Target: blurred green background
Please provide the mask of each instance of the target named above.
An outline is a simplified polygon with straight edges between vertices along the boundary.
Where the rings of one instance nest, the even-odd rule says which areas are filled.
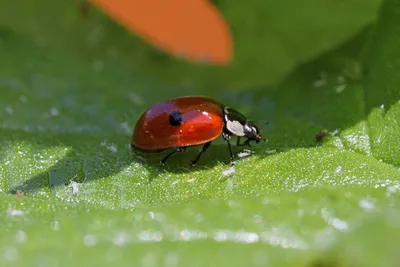
[[[0,209],[0,266],[108,266],[112,264],[137,266],[398,266],[400,153],[398,149],[400,109],[400,0],[339,1],[252,1],[245,2],[215,1],[233,30],[235,43],[235,59],[231,66],[220,68],[192,64],[175,59],[149,46],[92,6],[86,16],[81,13],[81,1],[17,1],[4,0],[0,4]],[[239,110],[263,126],[263,134],[268,140],[267,144],[254,145],[252,156],[238,158],[235,170],[230,169],[226,144],[221,139],[214,143],[195,168],[190,167],[188,159],[196,156],[198,150],[194,148],[172,158],[163,169],[157,165],[163,154],[141,155],[132,153],[127,147],[135,122],[147,107],[169,98],[193,94],[207,95]],[[315,142],[315,134],[325,127],[329,132],[323,142]],[[235,147],[236,156],[244,149]]]

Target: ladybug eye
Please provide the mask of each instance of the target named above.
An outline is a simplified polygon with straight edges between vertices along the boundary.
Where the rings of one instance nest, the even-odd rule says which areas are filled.
[[[182,113],[179,111],[173,111],[169,116],[169,122],[171,125],[176,127],[181,125],[183,121]]]

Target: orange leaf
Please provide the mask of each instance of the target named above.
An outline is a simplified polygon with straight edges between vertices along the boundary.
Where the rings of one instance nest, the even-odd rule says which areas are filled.
[[[217,8],[205,0],[88,0],[102,9],[117,21],[155,46],[173,55],[183,57],[189,60],[196,61],[206,61],[212,64],[224,64],[230,61],[232,57],[232,49],[233,43],[228,25],[219,12]]]

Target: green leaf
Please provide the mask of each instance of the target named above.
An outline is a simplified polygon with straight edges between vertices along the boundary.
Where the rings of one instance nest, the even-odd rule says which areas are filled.
[[[17,1],[5,0],[0,5],[0,25],[6,25],[20,33],[28,34],[40,45],[55,48],[94,62],[99,62],[106,58],[122,60],[147,76],[154,77],[175,86],[187,85],[196,88],[210,88],[221,91],[227,89],[245,89],[249,87],[276,83],[282,80],[288,73],[301,64],[337,47],[350,39],[363,28],[376,21],[378,9],[381,5],[382,0],[346,1],[321,1],[317,0],[297,1],[252,0],[245,3],[219,0],[212,1],[219,9],[231,28],[234,41],[234,59],[232,63],[222,68],[190,63],[167,55],[142,42],[140,38],[133,36],[103,14],[92,9],[87,17],[81,15],[79,5],[83,0],[67,1]]]
[[[2,230],[0,234],[0,266],[107,266],[111,264],[147,266],[320,266],[397,266],[399,224],[400,154],[397,149],[399,137],[400,95],[398,76],[400,65],[397,41],[400,36],[400,2],[387,0],[381,11],[381,21],[338,49],[300,67],[275,88],[237,93],[163,87],[130,71],[129,66],[116,59],[108,59],[102,67],[51,49],[40,47],[9,30],[0,30],[0,107],[0,206]],[[238,159],[235,169],[230,169],[227,148],[222,139],[214,143],[195,168],[187,165],[198,152],[194,149],[173,157],[163,169],[157,165],[163,154],[136,154],[127,149],[131,133],[137,119],[147,107],[162,100],[182,94],[208,94],[246,114],[253,120],[271,122],[262,129],[269,143],[254,146],[252,155]],[[315,143],[315,134],[325,127],[329,132],[322,142]],[[243,150],[235,147],[235,154]]]
[[[0,260],[2,265],[24,266],[28,265],[61,266],[108,266],[112,264],[150,266],[242,266],[246,265],[261,266],[268,264],[275,266],[318,266],[317,263],[328,265],[331,261],[338,262],[337,266],[378,266],[373,264],[385,254],[387,262],[397,254],[395,249],[386,251],[381,249],[393,244],[398,247],[398,240],[394,239],[386,246],[388,232],[381,226],[387,226],[392,238],[394,229],[398,232],[398,193],[384,189],[338,190],[317,190],[309,190],[286,196],[272,194],[267,197],[244,200],[216,201],[196,201],[181,205],[169,205],[157,208],[136,209],[132,211],[121,209],[110,210],[98,209],[89,204],[74,200],[64,204],[48,199],[32,199],[7,196],[3,197],[0,208],[4,215],[0,221],[4,225],[1,237],[4,255]],[[319,255],[337,243],[354,253],[347,255],[339,252]],[[379,251],[379,254],[361,254],[357,247],[367,248],[367,251]],[[379,238],[383,245],[377,247],[375,242],[368,241],[371,235]],[[367,221],[365,225],[358,225],[363,221]],[[332,259],[325,256],[333,254]],[[349,235],[350,242],[345,242]],[[387,190],[388,196],[383,198]]]

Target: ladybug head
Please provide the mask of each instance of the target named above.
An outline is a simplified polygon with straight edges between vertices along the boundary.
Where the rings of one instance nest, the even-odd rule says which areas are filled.
[[[244,135],[247,139],[256,141],[256,143],[259,143],[261,140],[266,141],[265,138],[263,138],[259,129],[253,122],[249,121],[248,120],[246,124],[244,124]]]
[[[245,137],[249,140],[254,140],[258,144],[261,140],[266,141],[262,136],[260,131],[258,127],[254,123],[250,121],[243,115],[237,111],[231,108],[225,107],[224,110],[225,129],[231,134],[238,136]]]

